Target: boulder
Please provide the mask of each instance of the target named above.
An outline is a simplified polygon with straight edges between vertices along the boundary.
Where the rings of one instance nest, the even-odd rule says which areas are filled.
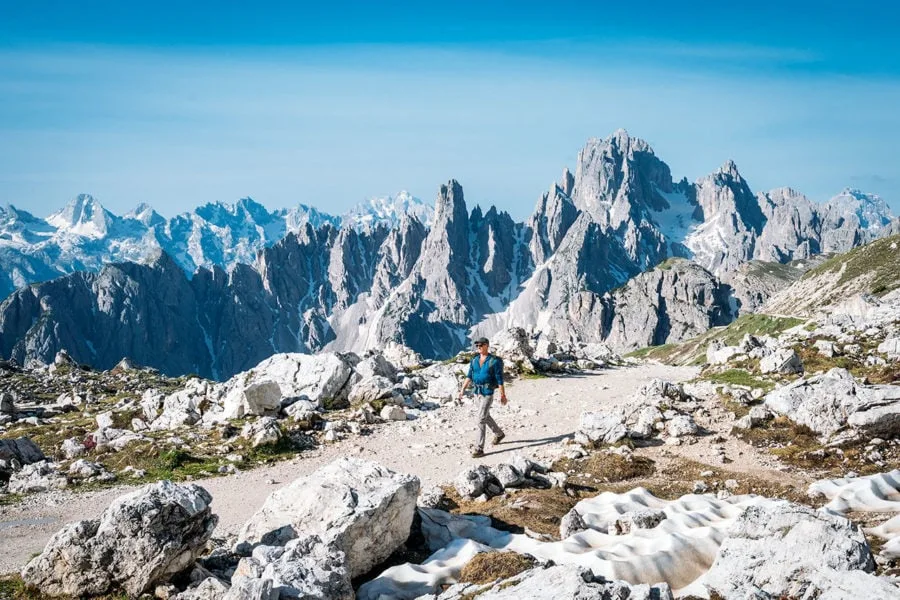
[[[95,420],[99,428],[109,428],[114,426],[113,417],[113,413],[110,411],[106,411],[95,416]]]
[[[513,488],[520,487],[526,484],[527,480],[524,474],[517,468],[511,464],[501,463],[491,468],[491,472],[503,488]]]
[[[283,433],[280,426],[275,418],[271,417],[261,417],[255,421],[245,424],[242,428],[240,436],[250,441],[251,447],[255,448],[267,445],[272,445],[277,443],[283,438]]]
[[[46,460],[46,457],[39,447],[28,437],[21,437],[14,439],[0,439],[0,473],[9,473],[19,469],[23,466]]]
[[[86,459],[80,459],[75,461],[69,466],[68,473],[71,476],[86,480],[97,481],[107,481],[115,479],[115,475],[109,472],[102,464],[85,460]]]
[[[139,403],[144,415],[146,421],[151,422],[157,418],[161,413],[166,396],[157,389],[149,389],[145,390]]]
[[[800,358],[792,348],[779,348],[774,351],[760,360],[759,368],[761,373],[765,374],[770,373],[786,374],[803,373],[803,367]]]
[[[886,354],[889,360],[896,360],[900,359],[900,337],[892,337],[894,338],[889,338],[880,343],[877,348],[877,352]]]
[[[194,586],[175,596],[173,600],[221,600],[226,597],[229,591],[229,586],[225,583],[215,577],[207,577]]]
[[[114,451],[120,451],[130,443],[148,439],[143,436],[130,430],[111,428],[98,429],[92,435],[96,449],[110,449]]]
[[[363,380],[374,377],[381,377],[386,379],[393,383],[397,377],[397,370],[394,366],[384,355],[379,353],[367,357],[361,361],[356,365],[355,370]]]
[[[666,422],[666,432],[670,437],[677,438],[697,435],[699,432],[699,428],[690,415],[676,415]]]
[[[353,385],[349,393],[348,400],[353,406],[371,402],[391,397],[394,391],[394,385],[391,380],[383,376],[376,375],[365,378]]]
[[[45,460],[26,465],[12,474],[8,482],[8,492],[13,493],[33,493],[64,489],[68,484],[66,476],[58,471],[56,464]]]
[[[306,424],[308,428],[314,427],[317,423],[321,421],[322,417],[316,404],[307,400],[298,400],[283,409],[284,414],[293,421]]]
[[[120,589],[134,597],[153,589],[154,584],[167,581],[170,576],[190,566],[202,551],[218,520],[210,510],[211,496],[202,488],[194,484],[182,485],[163,480],[116,499],[97,520],[88,520],[69,524],[52,537],[41,554],[29,562],[21,574],[25,583],[49,595],[90,596],[106,594]]]
[[[575,432],[575,441],[584,446],[592,448],[605,444],[614,444],[625,438],[629,434],[623,416],[616,413],[595,411],[581,413],[579,429]]]
[[[12,393],[8,392],[0,392],[0,414],[9,415],[14,415],[16,412],[15,399]]]
[[[242,549],[256,545],[282,545],[292,539],[316,535],[325,543],[345,553],[349,575],[356,578],[384,560],[408,539],[415,510],[420,481],[414,476],[396,473],[375,463],[354,458],[342,458],[272,493],[261,508],[244,526],[238,536],[238,547]]]
[[[735,356],[743,353],[740,347],[734,346],[724,346],[717,340],[708,346],[706,354],[706,362],[712,365],[721,365],[726,364]]]
[[[61,443],[61,452],[66,459],[72,459],[83,455],[87,450],[84,444],[76,438],[68,438]]]
[[[382,408],[380,415],[381,418],[386,421],[403,421],[407,420],[407,414],[402,407],[394,405],[387,405]]]
[[[785,416],[794,422],[803,425],[824,436],[829,436],[848,425],[870,436],[890,437],[900,432],[900,386],[876,385],[869,386],[861,384],[845,369],[835,368],[824,374],[800,380],[770,392],[765,398],[765,406],[774,413]]]
[[[563,516],[560,522],[560,539],[564,540],[573,535],[587,529],[588,528],[578,511],[573,508]]]
[[[632,584],[622,581],[608,581],[595,575],[587,568],[575,565],[559,565],[561,566],[535,567],[511,578],[484,585],[464,584],[455,584],[437,596],[434,600],[462,600],[470,598],[481,600],[554,600],[563,599],[586,600],[590,599],[607,600],[673,600],[672,591],[666,583],[660,583],[652,585],[642,584]]]
[[[480,496],[483,494],[489,497],[500,495],[503,491],[503,487],[498,480],[486,465],[479,465],[475,467],[467,469],[459,474],[454,482],[454,486],[458,494],[462,497],[468,499],[472,499]]]
[[[162,411],[150,424],[150,429],[156,431],[169,430],[194,425],[201,420],[203,406],[206,402],[205,387],[200,385],[199,380],[193,379],[188,382],[186,387],[169,395],[163,400]],[[146,413],[149,400],[145,398],[140,402]]]
[[[331,352],[312,355],[296,353],[276,354],[265,360],[252,369],[236,375],[222,385],[222,402],[223,410],[215,415],[215,420],[240,418],[247,414],[263,414],[280,409],[281,398],[303,398],[325,408],[337,406],[346,401],[352,382],[359,377],[354,373],[352,361],[340,354]],[[247,397],[248,390],[253,401]]]
[[[503,359],[506,367],[518,371],[533,372],[535,368],[532,359],[534,355],[534,350],[530,343],[529,336],[523,328],[516,327],[504,330],[494,335],[490,342],[492,352]]]
[[[460,383],[454,375],[448,373],[444,373],[429,381],[426,390],[426,396],[431,399],[441,402],[445,402],[453,399],[458,396],[460,388]]]
[[[653,509],[646,509],[627,512],[608,524],[608,535],[625,535],[631,533],[636,529],[652,529],[656,527],[668,517],[663,510]]]
[[[237,600],[239,590],[268,588],[265,582],[271,582],[272,594],[280,600],[310,600],[314,599],[353,600],[354,594],[343,551],[326,544],[316,535],[292,540],[283,546],[257,546],[250,557],[241,559],[232,578],[233,596]]]
[[[830,358],[834,357],[837,353],[837,351],[834,343],[830,341],[824,340],[818,340],[813,344],[817,349],[819,354],[825,357]]]
[[[423,357],[418,353],[411,349],[403,345],[391,340],[386,343],[382,350],[382,354],[388,362],[396,367],[404,369],[408,369],[420,366],[424,361]]]
[[[742,598],[820,597],[821,590],[812,588],[819,574],[828,572],[871,571],[874,567],[873,558],[862,531],[848,519],[784,501],[773,501],[748,507],[730,528],[705,579],[706,586],[724,598]]]

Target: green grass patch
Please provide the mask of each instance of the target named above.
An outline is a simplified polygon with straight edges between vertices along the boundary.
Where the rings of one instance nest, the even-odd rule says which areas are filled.
[[[729,369],[725,371],[716,373],[704,373],[699,379],[705,380],[710,382],[738,386],[745,386],[751,389],[760,388],[765,391],[769,391],[775,387],[775,383],[758,377],[747,371],[742,369]]]
[[[24,495],[15,493],[13,494],[8,494],[0,495],[0,506],[9,506],[14,505],[21,501]]]
[[[699,366],[705,363],[706,351],[711,342],[718,340],[727,345],[737,345],[747,334],[759,336],[765,335],[776,336],[789,329],[807,322],[803,319],[762,314],[751,314],[742,316],[727,326],[712,328],[699,336],[683,342],[666,344],[637,350],[626,356],[657,360],[666,364]]]
[[[802,279],[806,279],[830,273],[841,273],[836,285],[841,286],[863,276],[868,278],[867,289],[861,290],[880,297],[900,286],[900,234],[877,240],[835,257],[808,271]]]
[[[547,379],[551,377],[546,374],[538,372],[524,372],[519,376],[523,379],[535,380],[540,379]]]

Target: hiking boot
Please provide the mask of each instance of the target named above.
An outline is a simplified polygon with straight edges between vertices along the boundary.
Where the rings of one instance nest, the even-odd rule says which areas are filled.
[[[505,433],[501,432],[500,434],[497,434],[493,436],[492,443],[494,445],[499,445],[505,437]]]
[[[473,451],[472,449],[471,457],[474,458],[480,458],[484,456],[484,454],[483,450],[478,449],[474,449]]]

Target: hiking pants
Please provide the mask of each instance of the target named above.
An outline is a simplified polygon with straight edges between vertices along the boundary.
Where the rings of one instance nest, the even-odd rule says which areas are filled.
[[[501,435],[502,431],[490,414],[490,409],[493,399],[493,394],[487,395],[479,395],[475,396],[479,399],[478,424],[478,433],[475,448],[477,450],[483,450],[485,444],[486,426],[490,428],[495,435]]]

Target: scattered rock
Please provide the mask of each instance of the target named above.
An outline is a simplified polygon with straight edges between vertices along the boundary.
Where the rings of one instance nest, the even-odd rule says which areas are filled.
[[[498,480],[486,465],[480,465],[463,471],[456,479],[454,485],[457,492],[461,497],[468,499],[473,499],[484,494],[489,497],[500,495],[503,491],[503,487]]]
[[[354,595],[344,553],[336,547],[325,544],[318,536],[308,536],[290,541],[283,546],[257,546],[250,557],[241,559],[232,578],[232,590],[229,597],[236,600],[255,597],[246,595],[248,590],[258,589],[270,581],[272,596],[281,599],[316,599],[353,600]]]
[[[573,535],[587,529],[587,526],[584,522],[580,514],[573,508],[567,513],[563,517],[560,522],[560,539],[564,540]]]
[[[162,481],[116,499],[98,520],[79,521],[68,525],[53,536],[42,553],[31,561],[22,571],[22,577],[26,584],[50,595],[89,596],[105,594],[120,588],[135,597],[152,589],[155,584],[167,581],[168,577],[190,566],[203,549],[217,522],[210,508],[211,497],[202,487]]]
[[[779,348],[761,359],[759,364],[760,372],[764,374],[771,373],[787,374],[802,373],[803,367],[800,358],[793,349],[787,348]]]
[[[625,420],[622,415],[608,412],[582,412],[579,427],[575,434],[575,441],[585,447],[594,448],[603,445],[615,444],[628,436],[628,429],[625,424]]]
[[[747,508],[730,529],[705,580],[708,587],[725,598],[759,597],[760,592],[769,597],[820,597],[823,590],[813,588],[820,574],[832,571],[843,573],[856,570],[871,571],[874,567],[873,558],[862,532],[847,519],[784,501],[773,501]]]

